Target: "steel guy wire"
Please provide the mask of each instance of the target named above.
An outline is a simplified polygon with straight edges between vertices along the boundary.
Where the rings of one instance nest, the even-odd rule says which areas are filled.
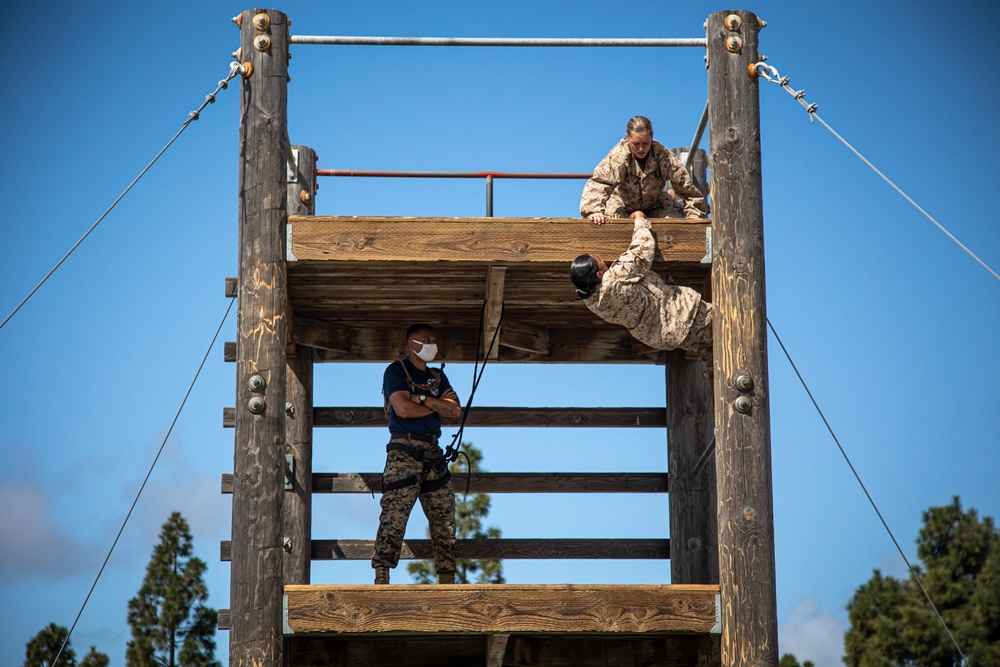
[[[176,425],[190,395],[230,313],[236,298],[233,296],[208,346],[168,429],[124,519],[102,564],[57,654],[51,663],[54,667],[59,664],[59,659],[70,640],[71,636],[83,613],[87,604],[99,581],[147,484],[173,430]]]
[[[218,83],[217,88],[211,93],[206,96],[205,100],[198,109],[189,112],[188,117],[177,132],[114,201],[83,235],[0,324],[1,330],[27,302],[97,227],[180,136],[190,123],[198,119],[202,110],[209,104],[214,103],[215,97],[219,92],[228,88],[228,83],[239,73],[243,73],[245,67],[237,63],[231,63],[229,75]]]
[[[858,483],[892,541],[907,567],[911,577],[920,589],[937,618],[961,657],[964,664],[968,666],[969,662],[921,581],[915,569],[911,564],[860,476],[813,395],[769,318],[767,318],[767,324],[804,389]]]
[[[795,99],[809,113],[810,123],[814,119],[818,121],[850,150],[914,207],[936,226],[943,233],[999,281],[1000,275],[975,254],[932,216],[919,205],[852,145],[838,133],[817,114],[818,105],[814,103],[806,103],[805,98],[805,90],[793,90],[789,85],[789,76],[780,76],[778,71],[775,67],[761,63],[756,64],[754,68],[756,74],[768,81],[779,85]]]

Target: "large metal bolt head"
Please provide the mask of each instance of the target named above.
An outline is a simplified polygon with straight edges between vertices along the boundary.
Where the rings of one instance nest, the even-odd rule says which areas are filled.
[[[261,52],[265,52],[269,51],[271,44],[270,38],[266,35],[258,35],[254,40],[254,47],[257,51]]]
[[[300,191],[300,201],[304,204],[308,206],[312,199],[311,193],[307,190],[304,189]]]
[[[746,396],[740,396],[734,401],[733,406],[736,411],[741,414],[750,414],[752,407],[751,401]]]
[[[754,381],[749,375],[745,374],[740,374],[736,379],[736,385],[739,390],[745,392],[751,391],[754,387]]]
[[[726,39],[725,44],[726,50],[732,53],[738,53],[741,51],[743,43],[741,37],[733,35]]]
[[[254,396],[248,402],[248,408],[251,413],[257,415],[262,414],[266,409],[266,401],[262,397]]]
[[[263,392],[266,388],[267,383],[263,376],[259,374],[253,374],[248,380],[248,386],[251,391],[256,392]]]
[[[724,20],[724,24],[727,29],[734,32],[740,29],[742,25],[742,20],[740,16],[736,14],[728,14]]]
[[[271,23],[269,15],[265,13],[259,13],[254,16],[252,22],[253,26],[259,31],[265,31],[270,27]]]

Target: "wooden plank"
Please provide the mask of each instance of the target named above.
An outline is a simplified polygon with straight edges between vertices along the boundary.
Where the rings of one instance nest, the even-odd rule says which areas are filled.
[[[499,346],[512,348],[533,354],[542,355],[549,355],[549,334],[547,330],[536,328],[509,318],[505,316],[499,340]]]
[[[232,506],[232,534],[239,538],[233,546],[230,587],[233,620],[229,651],[231,666],[277,667],[282,664],[281,611],[283,450],[277,445],[285,440],[287,301],[285,250],[286,197],[288,17],[274,10],[261,11],[268,23],[269,49],[259,52],[252,43],[262,33],[254,25],[255,10],[241,13],[241,53],[253,66],[253,75],[241,80],[241,105],[238,226],[239,232],[239,264],[237,334],[235,450],[235,485]],[[263,384],[249,382],[259,376]],[[261,409],[250,409],[259,400]]]
[[[475,407],[470,411],[466,425],[472,427],[547,427],[570,428],[576,427],[599,428],[664,428],[666,424],[666,408],[645,407],[607,408],[561,408]],[[313,412],[313,427],[387,427],[383,407],[314,407]],[[223,427],[233,427],[235,411],[233,407],[225,407],[223,411]],[[458,425],[459,418],[443,418],[442,423],[446,426]]]
[[[722,594],[722,621],[721,660],[724,665],[736,667],[774,663],[778,655],[778,645],[770,429],[760,137],[760,104],[758,83],[747,74],[758,58],[759,19],[752,12],[740,11],[711,13],[706,24],[709,49],[709,111],[714,251],[712,282],[714,321],[715,388],[720,582]],[[726,45],[735,36],[743,46],[731,52]]]
[[[546,262],[567,264],[579,254],[589,252],[616,258],[629,244],[632,231],[632,220],[613,220],[599,228],[584,218],[431,218],[407,217],[289,216],[291,255],[298,261],[380,261],[409,262],[430,260],[467,263],[497,262],[502,263]],[[654,219],[650,223],[658,242],[658,258],[668,257],[673,261],[699,262],[705,255],[705,228],[710,223],[706,220]]]
[[[385,586],[355,585],[285,586],[287,627],[295,634],[352,633],[502,633],[525,632],[554,634],[599,633],[603,634],[686,633],[709,633],[716,624],[716,597],[719,587],[711,585],[490,585],[402,585]]]
[[[457,541],[458,558],[470,559],[639,559],[662,560],[669,559],[670,544],[668,539],[473,539]],[[371,560],[374,540],[314,540],[312,542],[312,560]],[[419,560],[433,558],[433,548],[430,540],[404,540],[400,558],[404,560]],[[231,542],[227,540],[220,543],[220,559],[224,562],[230,560]]]
[[[380,313],[375,302],[353,308],[344,303],[319,305],[332,313],[346,313],[335,321],[323,322],[301,333],[297,325],[294,332],[296,344],[318,348],[316,360],[322,362],[390,362],[398,358],[400,348],[398,336],[394,333],[400,322],[435,321],[449,322],[467,318],[468,327],[434,326],[439,340],[444,340],[439,359],[445,362],[474,362],[477,357],[477,344],[481,301],[470,306],[462,313],[448,311],[455,305],[442,296],[432,301],[425,299],[393,312],[389,310]],[[531,319],[515,309],[505,306],[505,316],[546,332],[548,339],[545,350],[538,350],[535,346],[501,345],[496,363],[600,363],[655,364],[662,363],[662,351],[652,349],[636,341],[625,328],[600,321],[579,302],[574,307],[583,307],[585,312],[576,312],[575,318],[565,318],[557,311],[537,307]],[[368,308],[365,319],[356,319],[360,308]],[[556,317],[567,321],[550,326]],[[309,336],[318,331],[323,331],[322,336]]]
[[[453,479],[457,491],[472,493],[668,493],[668,475],[664,473],[553,473],[475,473],[469,478],[463,474],[454,474]],[[364,473],[312,473],[312,492],[316,494],[343,493],[381,493],[381,472],[368,472]],[[232,474],[223,474],[222,479],[222,494],[232,493]]]
[[[640,635],[623,633],[607,634],[596,633],[552,634],[535,633],[511,634],[507,644],[505,665],[513,667],[714,667],[718,665],[717,635],[644,633]],[[482,634],[451,633],[393,633],[306,634],[286,636],[285,643],[290,665],[294,667],[461,667],[483,665],[488,645]],[[713,661],[713,639],[715,644]]]

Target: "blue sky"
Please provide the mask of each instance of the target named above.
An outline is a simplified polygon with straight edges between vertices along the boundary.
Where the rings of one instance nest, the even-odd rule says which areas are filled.
[[[0,333],[3,368],[0,497],[7,510],[0,522],[0,663],[21,664],[26,641],[51,621],[70,626],[226,308],[223,279],[236,273],[238,91],[223,92],[98,229]],[[760,84],[768,313],[889,524],[910,558],[923,511],[957,496],[984,514],[1000,517],[1000,439],[996,425],[1000,284],[886,185],[776,85]],[[468,49],[295,46],[288,106],[291,140],[315,148],[323,168],[450,170],[589,171],[621,135],[628,117],[646,114],[667,146],[689,144],[707,96],[701,49]],[[179,0],[168,7],[116,1],[86,6],[39,0],[8,16],[6,89],[0,124],[0,317],[8,314],[93,222],[226,75],[240,35],[229,19],[247,6]],[[760,51],[819,107],[819,114],[991,266],[1000,267],[1000,226],[995,206],[998,84],[987,2],[792,3],[765,0],[746,6],[767,21]],[[825,667],[838,664],[848,599],[876,568],[900,577],[905,567],[772,338],[769,345],[780,648]],[[138,589],[159,528],[174,509],[189,519],[215,607],[228,607],[228,565],[218,561],[218,543],[229,536],[231,500],[219,493],[220,475],[232,469],[233,436],[221,426],[222,407],[233,404],[235,368],[224,362],[219,341],[72,639],[79,654],[93,644],[124,666],[126,602]],[[293,18],[292,34],[574,37],[701,37],[707,14],[723,7],[691,2],[290,2],[277,6]],[[467,428],[491,471],[665,470],[663,433],[498,430]],[[497,366],[488,368],[475,398],[478,405],[575,406],[664,405],[662,367]],[[668,526],[666,498],[495,495],[490,521],[508,537],[663,537]],[[319,213],[474,216],[485,210],[481,181],[323,180],[318,195]],[[509,582],[636,583],[667,581],[667,562],[506,562]],[[575,216],[582,182],[497,182],[497,216]],[[384,432],[360,429],[317,433],[316,471],[372,471],[382,468]],[[316,372],[316,405],[379,404],[381,365],[323,365]],[[373,537],[379,508],[369,496],[316,498],[315,537]],[[364,563],[314,564],[314,582],[370,582],[371,568]],[[447,371],[463,398],[469,395],[472,367],[454,364]],[[410,533],[422,537],[425,525],[417,512]],[[226,661],[228,634],[219,633],[219,656]],[[234,340],[235,318],[229,318],[222,339]]]

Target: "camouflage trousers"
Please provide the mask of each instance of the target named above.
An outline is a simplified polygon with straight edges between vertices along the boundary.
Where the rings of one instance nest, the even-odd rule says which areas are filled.
[[[690,331],[682,342],[680,347],[685,350],[699,354],[703,364],[703,370],[706,376],[710,378],[714,375],[713,338],[713,309],[712,304],[703,300],[699,304]]]
[[[646,218],[685,218],[685,212],[674,200],[665,194],[661,194],[653,204],[643,211]],[[616,190],[609,197],[605,207],[606,216],[628,218],[636,209],[626,205]]]
[[[371,566],[394,568],[398,563],[407,522],[414,505],[418,499],[428,521],[434,553],[435,569],[437,573],[456,571],[456,536],[455,497],[451,480],[436,490],[425,491],[424,487],[433,486],[449,471],[441,449],[438,445],[412,440],[394,440],[390,443],[401,443],[419,450],[422,461],[407,451],[388,451],[382,483],[391,489],[383,493],[380,504],[382,508]],[[414,483],[393,489],[391,484],[414,477]]]

